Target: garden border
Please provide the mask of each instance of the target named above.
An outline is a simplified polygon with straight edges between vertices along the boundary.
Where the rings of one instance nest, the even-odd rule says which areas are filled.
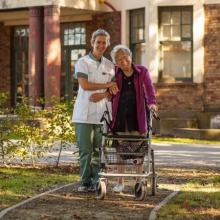
[[[173,192],[166,197],[155,207],[154,208],[150,213],[148,220],[155,220],[157,216],[157,214],[160,208],[168,203],[169,200],[175,196],[181,191],[179,190],[181,189],[177,188],[173,191],[175,192]]]
[[[0,213],[0,219],[6,214],[10,211],[20,206],[36,199],[40,197],[48,194],[61,189],[65,187],[67,187],[75,184],[77,183],[70,183],[65,185],[64,185],[60,187],[53,189],[37,195],[23,201],[12,206],[2,210]]]

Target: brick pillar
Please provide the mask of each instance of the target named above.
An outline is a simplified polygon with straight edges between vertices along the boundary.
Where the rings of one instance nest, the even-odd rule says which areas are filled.
[[[29,9],[29,63],[29,100],[31,105],[36,106],[40,106],[38,99],[43,96],[43,42],[43,8],[39,7],[34,7]]]
[[[54,97],[58,99],[59,101],[60,97],[60,84],[61,62],[61,54],[60,31],[60,8],[57,6],[46,6],[44,9],[44,64],[44,88],[46,104],[45,106],[47,107],[51,106],[50,100]]]
[[[205,54],[205,62],[204,87],[205,91],[204,96],[204,106],[206,111],[208,111],[219,112],[220,106],[220,73],[219,69],[220,65],[220,58],[219,54],[220,48],[220,30],[219,26],[220,22],[220,4],[209,4],[204,6],[205,10],[205,36],[204,40]]]

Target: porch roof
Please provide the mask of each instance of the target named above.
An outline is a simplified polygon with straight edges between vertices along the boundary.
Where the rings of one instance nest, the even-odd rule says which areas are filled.
[[[92,20],[92,15],[102,12],[106,12],[110,9],[102,4],[100,4],[98,0],[36,0],[2,0],[0,3],[0,23],[1,23],[7,26],[22,25],[28,25],[29,21],[28,20],[28,16],[29,18],[28,12],[30,7],[39,7],[53,5],[59,5],[61,8],[60,22],[72,22]]]
[[[98,0],[36,0],[10,0],[1,0],[0,3],[0,11],[3,10],[17,9],[21,8],[25,8],[41,6],[57,5],[61,7],[65,7],[77,9],[86,10],[97,11],[101,11],[106,12],[104,11],[109,11],[109,8],[104,5],[105,4],[100,4],[100,1]]]

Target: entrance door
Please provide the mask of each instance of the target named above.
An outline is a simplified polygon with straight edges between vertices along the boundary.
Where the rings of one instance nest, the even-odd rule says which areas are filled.
[[[74,23],[65,23],[67,24],[62,24],[61,28],[61,32],[62,36],[61,35],[62,43],[62,61],[61,82],[61,97],[62,97],[66,100],[70,101],[76,94],[78,89],[78,83],[77,79],[75,79],[73,75],[74,73],[74,67],[76,62],[80,57],[85,55],[86,53],[86,43],[85,26],[84,24]]]
[[[61,78],[61,97],[62,97],[66,100],[72,100],[73,96],[74,96],[77,94],[78,88],[78,82],[76,78],[74,78],[74,67],[76,62],[80,57],[85,55],[86,53],[86,49],[77,49],[70,47],[69,47],[63,50],[63,52],[64,56],[62,65],[64,66],[64,71],[62,71]]]
[[[15,27],[13,31],[13,55],[12,53],[13,59],[13,67],[12,76],[13,82],[12,91],[13,89],[12,96],[12,104],[13,106],[21,102],[24,97],[28,97],[28,31],[28,27],[24,26],[20,27]]]

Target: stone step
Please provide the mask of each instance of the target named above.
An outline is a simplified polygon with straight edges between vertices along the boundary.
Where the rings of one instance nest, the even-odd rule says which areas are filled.
[[[166,110],[160,110],[159,112],[159,116],[160,114],[161,118],[185,118],[183,119],[188,118],[195,118],[197,116],[197,112],[193,111],[182,110],[182,111],[180,110],[176,111],[174,107],[174,110],[164,111]]]
[[[160,134],[163,135],[174,135],[174,128],[198,128],[198,126],[197,119],[189,118],[161,118],[160,123]]]
[[[196,139],[213,140],[220,140],[220,129],[207,129],[189,128],[175,128],[173,129],[175,134],[174,136],[176,137],[191,138]]]

